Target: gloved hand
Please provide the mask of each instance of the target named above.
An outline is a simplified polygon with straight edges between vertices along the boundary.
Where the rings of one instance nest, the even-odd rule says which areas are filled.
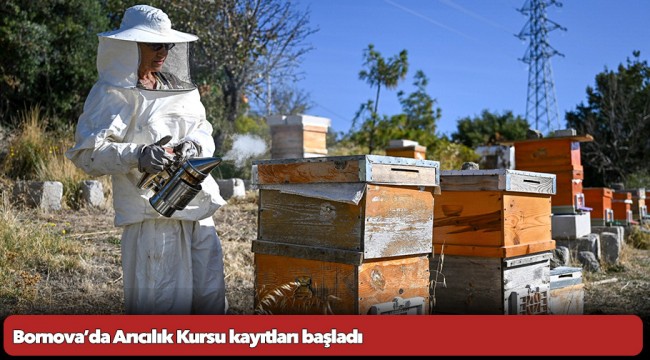
[[[173,149],[175,154],[182,157],[186,159],[198,156],[201,152],[201,146],[194,142],[189,140],[185,140],[176,145]]]
[[[167,152],[166,148],[162,146],[171,140],[171,136],[167,136],[153,144],[144,146],[138,159],[138,168],[140,172],[144,172],[152,174],[157,174],[174,161],[174,157],[173,154]]]

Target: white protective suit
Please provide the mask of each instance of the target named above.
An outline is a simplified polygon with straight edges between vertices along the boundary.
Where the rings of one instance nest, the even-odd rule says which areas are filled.
[[[170,134],[173,139],[165,146],[171,146],[183,140],[191,140],[201,145],[202,151],[198,157],[211,157],[215,149],[211,126],[207,119],[197,88],[171,91],[144,90],[136,87],[138,79],[139,53],[137,42],[164,42],[137,39],[138,31],[133,32],[126,38],[117,31],[99,34],[97,61],[99,79],[88,95],[76,129],[76,144],[65,154],[77,166],[90,175],[111,175],[116,226],[124,227],[121,242],[124,289],[127,314],[223,314],[227,311],[222,250],[212,216],[225,201],[220,195],[216,181],[209,175],[202,183],[202,189],[184,210],[175,212],[170,218],[162,217],[148,202],[153,190],[141,190],[136,185],[144,173],[138,172],[138,159],[143,146],[153,143]],[[167,16],[160,10],[142,5],[127,9],[120,29],[132,30],[134,22],[152,22],[157,29],[171,34],[166,42],[174,42],[178,45],[169,52],[168,60],[176,53],[175,65],[188,56],[188,40],[197,37],[172,30]],[[185,35],[184,39],[173,38],[173,33]],[[131,16],[130,25],[126,14]]]

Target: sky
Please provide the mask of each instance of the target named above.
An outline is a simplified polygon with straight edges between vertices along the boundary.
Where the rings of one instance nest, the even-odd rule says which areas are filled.
[[[408,53],[409,71],[396,90],[381,89],[378,114],[391,116],[402,112],[396,93],[401,90],[408,94],[415,91],[413,75],[421,69],[430,81],[426,89],[441,110],[442,117],[437,122],[438,134],[451,134],[457,130],[457,119],[479,117],[483,110],[501,114],[511,110],[514,115],[526,116],[528,65],[521,61],[528,47],[528,41],[517,38],[529,19],[520,11],[526,0],[296,0],[297,9],[310,12],[310,27],[318,30],[304,41],[314,49],[304,55],[300,68],[302,78],[295,86],[309,94],[313,106],[306,114],[330,119],[332,129],[337,132],[349,132],[353,119],[361,104],[374,99],[376,91],[357,76],[363,68],[363,51],[372,43],[385,59],[395,56],[403,49]],[[594,85],[595,76],[606,70],[615,70],[639,49],[642,60],[650,60],[650,0],[561,0],[562,7],[548,6],[547,18],[567,29],[549,31],[547,38],[550,45],[561,54],[550,58],[560,123],[555,128],[565,128],[564,114],[586,103],[586,88]]]

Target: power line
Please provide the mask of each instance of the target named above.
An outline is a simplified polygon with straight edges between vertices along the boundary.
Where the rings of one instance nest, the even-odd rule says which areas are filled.
[[[526,117],[528,121],[534,120],[535,128],[543,132],[549,132],[560,127],[556,97],[550,58],[555,55],[565,56],[553,48],[548,42],[548,32],[557,29],[566,31],[566,28],[546,18],[546,8],[552,5],[562,7],[561,2],[554,0],[526,0],[524,6],[518,11],[528,17],[528,21],[517,37],[523,40],[529,39],[529,45],[524,57],[520,60],[529,65]]]

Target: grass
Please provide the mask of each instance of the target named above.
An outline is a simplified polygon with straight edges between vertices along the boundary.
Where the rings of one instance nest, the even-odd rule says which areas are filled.
[[[87,252],[82,245],[65,237],[66,230],[52,223],[41,223],[30,220],[28,216],[16,212],[9,207],[6,200],[0,209],[0,265],[0,298],[1,309],[11,309],[15,312],[28,311],[32,304],[39,300],[38,289],[41,283],[51,276],[59,276],[73,274],[77,276],[83,275],[86,270],[79,258]]]
[[[48,119],[43,117],[38,107],[34,107],[19,113],[12,123],[18,124],[10,134],[8,149],[4,155],[0,157],[0,169],[12,180],[49,181],[57,181],[63,183],[63,194],[65,206],[77,210],[82,204],[79,197],[80,186],[83,180],[94,179],[102,182],[107,196],[110,197],[110,184],[107,176],[92,178],[79,169],[70,161],[65,158],[65,151],[73,146],[73,135],[69,133],[56,133],[46,131]]]

